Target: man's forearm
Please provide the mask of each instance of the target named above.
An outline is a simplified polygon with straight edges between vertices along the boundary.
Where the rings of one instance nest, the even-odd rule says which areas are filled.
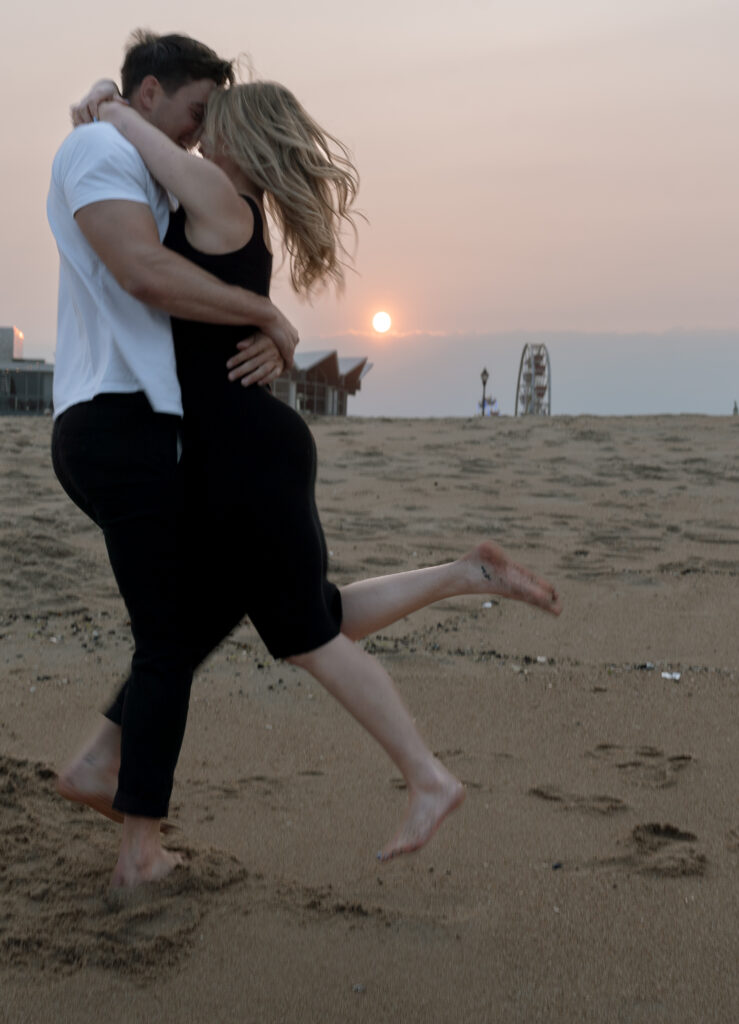
[[[121,282],[137,299],[179,318],[210,323],[255,326],[273,340],[286,366],[292,367],[297,336],[292,326],[268,298],[238,286],[225,283],[180,255],[161,246],[141,260],[135,279],[129,283]]]
[[[272,303],[265,297],[235,285],[228,285],[183,257],[162,247],[159,252],[148,254],[134,280],[120,283],[139,300],[183,319],[223,324],[248,324],[262,328],[270,315]]]
[[[294,351],[298,338],[296,330],[269,299],[236,286],[223,283],[182,256],[162,247],[151,209],[142,203],[120,200],[104,200],[80,208],[75,214],[75,220],[90,246],[122,288],[141,301],[181,318],[210,323],[255,326],[272,339],[287,367],[292,366]]]

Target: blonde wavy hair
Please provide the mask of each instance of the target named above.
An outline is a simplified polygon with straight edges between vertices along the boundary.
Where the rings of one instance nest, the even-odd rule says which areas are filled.
[[[334,284],[340,292],[345,278],[344,270],[351,258],[342,241],[343,228],[350,228],[356,240],[356,226],[351,208],[358,190],[359,176],[347,148],[312,119],[290,91],[279,83],[254,81],[212,91],[208,101],[205,128],[207,136],[222,146],[225,153],[264,194],[265,207],[277,224],[289,259],[291,282],[296,291],[307,296],[322,285]]]

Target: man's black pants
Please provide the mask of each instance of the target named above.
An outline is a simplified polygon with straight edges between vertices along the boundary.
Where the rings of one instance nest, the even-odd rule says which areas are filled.
[[[104,394],[69,408],[55,420],[52,441],[52,459],[57,478],[73,501],[102,529],[114,574],[130,618],[135,647],[129,679],[107,716],[122,728],[121,770],[114,807],[123,813],[156,818],[166,816],[176,763],[184,734],[194,660],[187,638],[189,610],[182,589],[182,473],[177,457],[179,417],[154,413],[143,393],[129,394]]]

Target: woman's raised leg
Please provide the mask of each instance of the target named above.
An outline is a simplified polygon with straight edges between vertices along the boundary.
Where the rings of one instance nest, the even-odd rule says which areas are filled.
[[[455,596],[474,594],[490,594],[525,602],[555,615],[561,612],[559,597],[553,586],[511,560],[501,548],[491,542],[484,542],[455,561],[430,567],[358,581],[341,588],[342,606],[342,632],[352,640],[358,640],[436,601]]]

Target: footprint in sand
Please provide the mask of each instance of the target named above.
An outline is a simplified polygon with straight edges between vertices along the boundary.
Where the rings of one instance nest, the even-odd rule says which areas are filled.
[[[11,968],[42,972],[70,972],[89,966],[137,977],[160,977],[164,969],[177,967],[189,951],[197,925],[213,906],[220,891],[246,880],[247,872],[236,859],[216,849],[194,849],[179,839],[166,845],[181,852],[185,865],[162,882],[127,893],[107,890],[117,850],[118,829],[89,809],[63,800],[54,793],[55,773],[47,766],[0,756],[0,919],[0,959]]]
[[[696,848],[698,838],[694,833],[680,829],[670,824],[646,823],[636,826],[622,845],[627,849],[624,854],[594,862],[590,866],[605,868],[620,868],[632,873],[667,878],[704,876],[707,868],[707,857]]]
[[[727,834],[727,847],[731,853],[739,854],[739,827],[728,830],[730,831]]]
[[[195,793],[194,804],[200,815],[200,823],[215,821],[214,806],[219,800],[236,800],[243,801],[255,798],[272,811],[286,810],[287,805],[285,801],[285,785],[282,779],[261,774],[256,774],[238,778],[235,785],[224,783],[212,783],[201,780],[187,780]]]
[[[618,769],[629,782],[634,785],[659,789],[668,788],[677,784],[679,774],[693,762],[692,756],[686,754],[668,755],[656,747],[647,745],[634,748],[629,748],[607,743],[597,745],[593,750],[587,752],[585,756],[605,761]]]
[[[458,778],[460,780],[467,790],[481,790],[485,787],[478,781],[462,777]],[[395,789],[399,791],[406,791],[408,786],[402,777],[396,776],[391,778],[390,785]]]
[[[611,815],[621,813],[628,810],[628,805],[620,798],[608,795],[598,794],[581,795],[564,792],[554,785],[541,785],[529,789],[529,795],[556,805],[562,810],[604,815]]]

